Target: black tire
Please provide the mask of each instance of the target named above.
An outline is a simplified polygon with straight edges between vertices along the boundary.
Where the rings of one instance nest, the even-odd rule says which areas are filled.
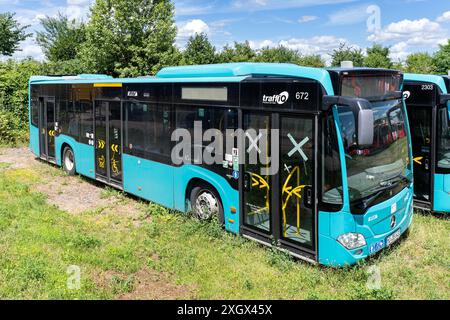
[[[76,167],[75,158],[73,150],[69,147],[65,147],[64,151],[63,152],[62,162],[62,166],[64,170],[68,175],[73,176],[76,174]]]
[[[191,191],[189,200],[190,200],[192,210],[195,216],[200,220],[204,221],[208,220],[217,219],[220,224],[224,226],[224,212],[222,202],[220,196],[214,188],[207,184],[204,184],[193,187]],[[211,206],[215,208],[209,212],[207,208]],[[215,200],[217,206],[211,205]],[[204,204],[203,206],[200,204]]]

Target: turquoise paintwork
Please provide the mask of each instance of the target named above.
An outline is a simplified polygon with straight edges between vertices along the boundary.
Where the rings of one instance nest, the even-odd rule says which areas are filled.
[[[273,76],[294,77],[300,77],[315,80],[322,84],[329,95],[333,95],[333,89],[331,79],[329,73],[323,69],[307,67],[303,67],[293,64],[265,63],[233,63],[229,64],[223,64],[196,66],[171,67],[162,69],[157,75],[157,78],[162,78],[174,80],[178,78],[201,78],[206,76],[211,77],[225,78],[230,77],[257,76],[269,75]]]
[[[341,266],[354,263],[370,255],[369,250],[371,243],[384,239],[399,228],[404,232],[410,226],[412,219],[411,205],[412,201],[412,188],[404,190],[393,198],[370,209],[366,215],[358,216],[350,214],[350,208],[347,179],[343,178],[343,207],[341,212],[336,213],[318,212],[318,261],[326,265]],[[191,179],[201,179],[211,184],[218,192],[223,203],[226,230],[236,234],[240,233],[239,208],[239,192],[233,189],[225,178],[199,166],[189,165],[174,167],[128,155],[123,155],[123,183],[124,191],[150,201],[184,212],[188,210],[186,199],[186,189]],[[335,95],[329,72],[323,69],[307,68],[289,64],[236,63],[237,64],[180,67],[162,69],[155,77],[128,79],[116,79],[101,75],[82,75],[75,77],[32,77],[29,84],[80,84],[103,83],[183,83],[240,82],[252,76],[277,76],[306,78],[320,82],[328,95]],[[74,150],[78,173],[95,179],[95,151],[94,147],[79,143],[70,137],[62,135],[56,137],[56,163],[61,166],[62,145],[67,144]],[[337,242],[337,236],[350,232],[359,232],[365,235],[368,246],[350,252]],[[39,133],[36,127],[30,126],[30,147],[38,156],[39,152]],[[347,176],[341,132],[337,130],[341,160],[341,168],[343,177]],[[391,208],[394,203],[398,204],[396,213],[398,224],[393,230],[390,226]],[[340,127],[336,106],[333,110],[336,126]],[[231,212],[232,206],[236,209],[235,213]]]
[[[447,175],[441,174],[435,174],[434,181],[434,203],[433,210],[437,212],[450,212],[450,175],[446,174]]]
[[[174,208],[174,167],[151,161],[124,154],[122,158],[123,160],[123,176],[124,190],[141,198],[158,203],[169,208]]]
[[[206,181],[216,188],[222,200],[223,204],[225,223],[226,229],[237,234],[239,233],[239,192],[233,189],[225,178],[204,168],[192,165],[186,165],[176,169],[175,174],[174,194],[175,196],[175,208],[178,210],[185,211],[186,206],[185,201],[185,194],[189,181],[195,178],[199,178]],[[230,210],[231,206],[237,209],[236,213],[232,213]]]
[[[347,170],[345,158],[345,152],[340,127],[341,127],[337,107],[333,107],[333,114],[335,122],[339,147],[342,177],[343,177],[343,206],[341,212],[319,212],[318,223],[318,231],[319,235],[318,244],[318,259],[321,264],[332,266],[342,266],[355,264],[360,261],[377,252],[370,252],[370,247],[374,244],[384,241],[385,242],[387,237],[400,229],[402,234],[410,227],[413,217],[413,186],[406,188],[401,192],[392,198],[377,205],[372,207],[363,215],[355,215],[351,214],[347,178]],[[353,250],[349,250],[342,246],[337,240],[340,235],[345,234],[350,232],[359,233],[365,236],[367,246]],[[395,205],[395,213],[397,224],[393,229],[391,225],[392,209]],[[410,149],[410,159],[412,159],[411,137],[408,123],[406,120]],[[412,170],[406,173],[412,174]],[[412,161],[410,165],[412,168]]]
[[[76,166],[76,172],[81,175],[94,179],[95,179],[95,150],[93,146],[88,145],[76,142],[76,140],[71,137],[64,135],[60,135],[55,138],[56,160],[57,165],[61,166],[61,159],[63,150],[62,148],[64,144],[69,145],[72,149],[74,153]]]
[[[33,154],[37,157],[41,156],[40,155],[39,136],[39,129],[31,124],[31,121],[29,127],[30,132],[29,147]]]
[[[433,211],[440,212],[450,212],[450,174],[435,174],[434,176],[433,201]],[[410,81],[425,82],[434,84],[438,86],[443,94],[447,94],[448,92],[445,82],[442,76],[431,75],[415,74],[405,74],[405,81]],[[449,116],[450,119],[450,100],[447,105]]]
[[[436,84],[441,90],[445,95],[447,91],[447,90],[444,79],[440,76],[435,75],[417,74],[413,74],[407,73],[405,74],[404,75],[404,81],[408,81],[425,82]]]
[[[238,211],[239,205],[239,193],[231,187],[226,179],[206,169],[192,165],[186,165],[179,167],[175,167],[127,155],[123,155],[124,191],[135,195],[141,198],[158,203],[168,208],[175,209],[182,212],[187,212],[186,194],[187,186],[192,179],[201,179],[212,185],[218,192],[222,201],[224,210],[225,226],[228,231],[239,234],[239,211],[231,214],[230,207],[235,207]]]
[[[376,253],[377,252],[370,252],[370,247],[374,244],[384,240],[384,248],[386,238],[400,229],[402,234],[407,231],[413,220],[413,187],[403,190],[403,191],[391,199],[371,208],[365,215],[358,216],[343,212],[326,214],[321,212],[319,216],[319,224],[329,225],[332,231],[330,235],[319,234],[319,263],[331,266],[339,266],[352,265]],[[366,241],[366,246],[353,250],[348,250],[341,245],[337,240],[338,235],[353,232],[364,234]],[[395,214],[397,220],[397,224],[395,228],[391,228],[390,224],[391,216],[391,206],[397,203],[397,210]],[[369,218],[374,220],[369,222]]]
[[[228,82],[241,82],[251,76],[270,76],[299,77],[319,81],[325,89],[328,95],[333,95],[333,88],[330,75],[327,70],[316,68],[302,67],[292,64],[260,63],[234,63],[230,64],[225,64],[194,66],[174,67],[164,68],[154,77],[130,78],[113,78],[101,75],[99,76],[92,75],[71,77],[55,77],[35,76],[30,79],[30,84],[70,84],[111,83],[121,83],[125,84],[136,83],[164,83],[171,82],[175,83]]]
[[[209,77],[199,78],[190,78],[168,79],[151,77],[139,78],[115,78],[99,79],[95,80],[91,79],[73,78],[51,77],[32,77],[31,84],[90,84],[97,83],[108,84],[119,83],[123,84],[150,83],[148,84],[155,83],[203,83],[218,82],[222,83],[227,82],[233,83],[234,82],[240,82],[246,79],[248,77],[211,78]]]
[[[39,136],[39,129],[36,127],[32,125],[31,101],[30,97],[28,103],[29,123],[29,129],[30,135],[29,144],[29,148],[33,154],[37,157],[41,156],[40,155]],[[31,87],[29,84],[28,89],[28,96],[31,97]]]

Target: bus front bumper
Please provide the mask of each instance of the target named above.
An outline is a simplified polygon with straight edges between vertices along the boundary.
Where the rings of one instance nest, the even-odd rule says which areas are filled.
[[[404,212],[401,216],[401,220],[397,222],[395,228],[386,228],[386,231],[375,234],[372,232],[368,232],[369,227],[360,228],[356,228],[356,233],[360,233],[363,234],[366,244],[364,246],[350,250],[346,248],[338,241],[336,237],[332,237],[319,234],[319,263],[324,265],[336,267],[343,267],[347,265],[353,265],[358,263],[358,262],[376,254],[396,243],[412,224],[414,212],[412,194],[411,197],[407,202],[407,206],[405,206]]]

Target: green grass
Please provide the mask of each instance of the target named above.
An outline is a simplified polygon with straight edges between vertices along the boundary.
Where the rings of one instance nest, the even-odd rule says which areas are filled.
[[[33,192],[33,186],[41,180],[40,176],[29,169],[11,170],[0,169],[0,299],[111,299],[134,290],[136,282],[135,273],[147,267],[168,276],[168,281],[191,288],[192,297],[203,299],[449,299],[450,257],[449,235],[450,225],[448,220],[422,215],[416,215],[410,236],[391,249],[372,259],[354,268],[334,269],[315,266],[296,261],[286,254],[265,248],[255,243],[225,232],[216,223],[201,223],[189,217],[169,211],[154,204],[138,205],[143,208],[138,225],[130,223],[130,217],[123,215],[102,215],[100,209],[75,215],[64,212],[47,203],[45,195]],[[69,290],[67,286],[67,269],[71,264],[81,267],[81,289]],[[382,280],[380,290],[369,290],[366,285],[369,278],[368,268],[373,266],[380,268]],[[124,197],[124,201],[137,201],[105,188],[104,197]],[[105,283],[97,280],[102,273],[114,274]],[[50,171],[60,172],[57,168],[51,167]]]

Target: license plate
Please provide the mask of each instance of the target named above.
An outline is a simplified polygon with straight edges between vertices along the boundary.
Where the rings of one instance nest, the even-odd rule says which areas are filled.
[[[401,230],[399,229],[394,233],[388,237],[387,236],[386,242],[386,246],[390,246],[391,245],[399,239],[401,235]]]
[[[369,253],[372,254],[377,252],[383,249],[384,247],[384,240],[382,240],[380,241],[375,243],[371,245],[369,249]]]

